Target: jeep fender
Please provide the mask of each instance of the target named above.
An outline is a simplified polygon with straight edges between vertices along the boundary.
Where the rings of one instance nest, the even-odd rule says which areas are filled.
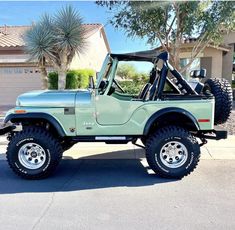
[[[151,128],[154,123],[158,120],[164,118],[164,116],[165,116],[173,114],[178,114],[182,117],[188,120],[191,124],[195,131],[196,129],[196,131],[200,130],[200,128],[197,120],[192,114],[185,110],[180,108],[172,107],[170,108],[168,108],[162,109],[153,114],[148,120],[145,125],[143,135],[146,136],[148,135]]]
[[[27,113],[23,114],[10,114],[5,118],[4,123],[6,123],[9,121],[13,122],[11,123],[19,122],[23,120],[31,120],[29,119],[36,120],[42,120],[46,121],[52,125],[55,129],[58,132],[59,136],[63,137],[66,136],[66,135],[62,127],[58,121],[51,115],[44,113]]]

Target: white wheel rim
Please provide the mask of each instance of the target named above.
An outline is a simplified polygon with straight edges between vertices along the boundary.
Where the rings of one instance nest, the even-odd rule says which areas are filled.
[[[171,141],[169,142],[168,142],[161,148],[160,153],[160,159],[162,163],[166,166],[170,168],[178,168],[182,166],[186,161],[188,157],[188,153],[187,149],[184,144],[181,143],[177,141]],[[156,158],[156,155],[155,156]]]
[[[34,170],[38,169],[45,163],[46,159],[46,154],[43,148],[39,145],[35,143],[28,143],[24,145],[23,145],[18,152],[18,158],[20,162],[25,168]]]

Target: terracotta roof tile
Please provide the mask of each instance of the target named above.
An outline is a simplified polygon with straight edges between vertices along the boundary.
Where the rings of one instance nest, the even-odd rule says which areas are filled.
[[[21,47],[25,46],[25,43],[23,39],[24,33],[31,27],[29,26],[0,26],[0,47]],[[85,35],[86,37],[90,37],[92,35],[97,31],[103,27],[103,26],[104,25],[96,23],[98,24],[83,24],[83,26],[85,30]]]

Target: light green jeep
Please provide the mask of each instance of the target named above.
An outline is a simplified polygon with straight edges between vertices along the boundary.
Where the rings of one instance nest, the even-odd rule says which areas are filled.
[[[225,79],[208,79],[203,85],[198,78],[205,78],[205,70],[191,71],[192,82],[187,81],[169,64],[167,51],[156,55],[156,51],[141,52],[124,54],[108,54],[101,70],[97,77],[96,84],[91,76],[89,89],[85,90],[55,91],[33,91],[19,96],[16,103],[16,107],[8,112],[4,121],[5,125],[0,130],[0,135],[7,134],[9,142],[6,155],[9,165],[17,175],[27,179],[38,179],[47,177],[53,172],[61,160],[63,152],[79,142],[104,142],[108,144],[125,144],[129,142],[145,148],[148,164],[157,175],[170,178],[181,178],[192,172],[199,162],[200,154],[200,146],[206,143],[206,139],[214,139],[218,140],[227,137],[227,131],[215,131],[214,124],[226,123],[232,108],[232,89]],[[126,94],[116,79],[117,66],[120,61],[142,61],[152,63],[152,70],[149,77],[149,81],[137,95]],[[135,142],[139,139],[143,141],[141,145]]]

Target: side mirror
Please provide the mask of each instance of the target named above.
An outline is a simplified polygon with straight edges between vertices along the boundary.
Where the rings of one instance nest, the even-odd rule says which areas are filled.
[[[95,88],[95,85],[93,76],[89,76],[89,84],[88,88],[93,89]]]
[[[206,69],[201,69],[199,70],[194,70],[190,72],[190,77],[194,78],[198,78],[201,79],[206,77]]]

